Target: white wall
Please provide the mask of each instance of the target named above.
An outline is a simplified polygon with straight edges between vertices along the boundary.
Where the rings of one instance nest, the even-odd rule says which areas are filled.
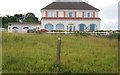
[[[54,25],[54,29],[55,31],[55,26],[60,23],[64,24],[65,26],[65,30],[67,30],[67,28],[66,28],[68,24],[72,23],[72,25],[73,23],[75,27],[76,25],[76,30],[79,30],[78,25],[81,24],[85,24],[87,28],[90,24],[94,24],[98,26],[97,27],[96,30],[100,30],[100,20],[42,20],[41,23],[41,27],[42,29],[46,29],[44,28],[45,26],[45,25],[49,23]]]
[[[41,11],[42,15],[42,17],[46,17],[45,13],[47,12],[45,11]]]
[[[99,11],[95,10],[43,10],[40,12],[42,13],[42,17],[46,17],[46,13],[45,15],[46,11],[49,12],[54,12],[58,11],[59,13],[58,17],[59,16],[60,17],[64,17],[64,11],[67,12],[65,13],[72,11],[70,12],[75,12],[76,11],[76,17],[82,17],[82,13],[83,11],[85,15],[87,12],[93,12],[91,13],[95,12],[95,17],[99,17]],[[74,13],[73,14],[74,16]],[[92,15],[93,17],[93,14]],[[66,16],[67,18],[67,15]]]
[[[82,12],[81,11],[77,11],[76,16],[77,17],[82,17]]]
[[[64,17],[64,11],[59,11],[59,12],[58,15],[59,13],[58,17]]]
[[[25,27],[29,27],[29,29],[32,29],[39,27],[40,29],[40,24],[36,24],[32,25],[26,24],[22,25],[24,24],[20,25],[22,24],[12,24],[12,26],[8,26],[8,32],[14,32],[23,33],[27,33],[27,31],[28,29],[22,29]],[[17,27],[19,29],[13,29],[13,27]],[[10,29],[9,30],[9,28],[10,28]]]

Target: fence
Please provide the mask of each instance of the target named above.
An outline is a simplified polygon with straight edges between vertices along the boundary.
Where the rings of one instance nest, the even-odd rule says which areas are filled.
[[[83,33],[87,33],[91,35],[109,35],[113,33],[113,32],[80,32]],[[74,34],[76,32],[46,32],[49,34]],[[117,33],[119,32],[114,32],[116,33]]]

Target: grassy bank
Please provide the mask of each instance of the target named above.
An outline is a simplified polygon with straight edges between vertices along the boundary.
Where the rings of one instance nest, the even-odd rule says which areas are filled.
[[[3,62],[2,66],[3,68],[3,72],[14,72],[25,73],[29,72],[33,73],[52,73],[57,72],[56,58],[57,40],[58,35],[34,34],[24,34],[10,33],[4,32],[3,35],[2,40],[3,38],[3,52],[2,50],[3,58]],[[118,58],[117,60],[118,54],[117,50],[118,46],[117,43],[117,39],[110,39],[102,37],[100,37],[84,36],[86,37],[80,36],[77,37],[73,35],[61,35],[62,39],[61,61],[60,72],[63,73],[98,73],[102,72],[103,73],[113,73],[117,72],[118,68],[117,67],[118,62]]]

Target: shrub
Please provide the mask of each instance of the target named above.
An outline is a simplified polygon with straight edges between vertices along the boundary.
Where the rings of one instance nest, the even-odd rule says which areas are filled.
[[[75,36],[79,36],[81,32],[79,31],[73,31]]]
[[[94,31],[97,32],[108,32],[104,30],[96,30],[98,31]]]
[[[119,39],[120,35],[120,34],[113,33],[107,36],[106,37],[110,39]]]
[[[118,33],[118,40],[120,40],[120,33]]]
[[[79,31],[74,31],[74,34],[77,36],[81,35],[82,36],[87,36],[91,34],[89,33],[87,33]]]
[[[79,34],[82,36],[89,36],[90,34],[91,33],[87,33],[83,32]]]

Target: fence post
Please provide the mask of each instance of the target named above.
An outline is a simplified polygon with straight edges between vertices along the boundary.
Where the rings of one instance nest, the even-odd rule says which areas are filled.
[[[60,64],[60,62],[61,58],[60,60],[61,55],[60,57],[61,49],[61,38],[62,37],[58,36],[58,40],[57,49],[57,62],[59,66]]]

